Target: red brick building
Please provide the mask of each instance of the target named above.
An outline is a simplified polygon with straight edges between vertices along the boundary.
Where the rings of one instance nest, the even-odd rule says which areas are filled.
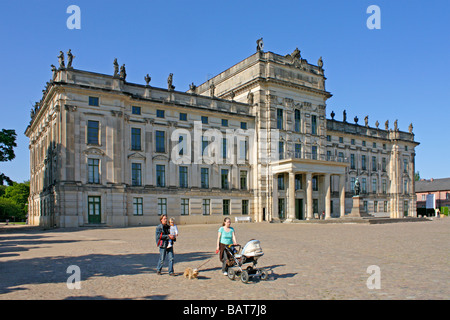
[[[450,204],[450,178],[444,178],[442,179],[428,179],[430,180],[423,179],[415,182],[415,191],[417,198],[417,215],[434,215],[434,208],[438,208],[440,209],[441,214],[448,215]],[[434,200],[430,195],[434,195]],[[428,198],[428,206],[427,203],[427,196]],[[435,206],[433,208],[430,206]]]

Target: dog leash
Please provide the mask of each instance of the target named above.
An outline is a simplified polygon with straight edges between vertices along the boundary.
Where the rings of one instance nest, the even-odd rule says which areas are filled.
[[[205,265],[205,264],[211,260],[211,258],[209,259],[203,263],[198,267],[195,269],[199,270],[201,266]]]

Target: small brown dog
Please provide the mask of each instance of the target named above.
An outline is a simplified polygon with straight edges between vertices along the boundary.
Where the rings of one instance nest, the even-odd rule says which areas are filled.
[[[188,279],[193,279],[197,278],[199,273],[198,270],[199,269],[186,268],[184,272],[184,277]]]

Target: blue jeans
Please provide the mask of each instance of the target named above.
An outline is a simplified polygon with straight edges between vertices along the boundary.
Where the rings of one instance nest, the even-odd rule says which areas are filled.
[[[174,271],[173,267],[174,257],[173,247],[167,248],[163,248],[161,247],[159,248],[160,252],[160,258],[158,262],[157,269],[158,272],[160,272],[163,266],[166,255],[168,255],[168,268],[169,274],[173,273]]]

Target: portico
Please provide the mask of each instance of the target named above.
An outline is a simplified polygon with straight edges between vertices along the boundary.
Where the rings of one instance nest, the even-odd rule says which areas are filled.
[[[331,219],[331,176],[337,176],[339,180],[339,206],[338,217],[343,217],[345,214],[345,169],[348,164],[344,162],[324,161],[320,160],[298,159],[289,159],[285,160],[281,160],[276,164],[272,166],[273,199],[272,206],[272,219],[289,221],[301,219],[311,220],[315,218],[314,214],[321,214],[324,210],[325,214],[325,219]]]

